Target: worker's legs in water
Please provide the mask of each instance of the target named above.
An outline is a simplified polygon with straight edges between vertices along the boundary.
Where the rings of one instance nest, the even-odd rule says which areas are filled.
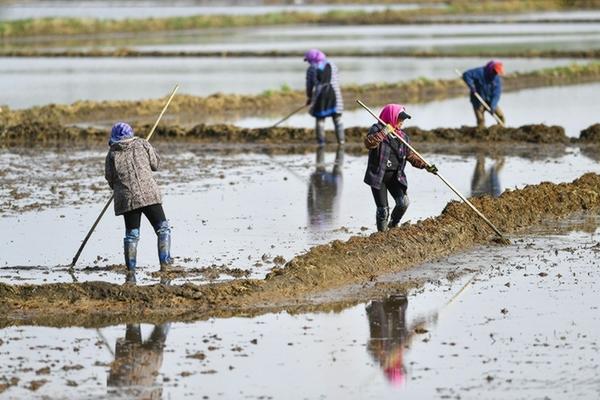
[[[129,272],[134,272],[136,267],[137,245],[139,241],[140,233],[141,209],[134,210],[124,213],[124,217],[126,232],[124,239],[124,252],[125,264]]]
[[[341,120],[341,114],[335,114],[332,116],[335,129],[335,133],[338,144],[344,144],[345,142],[345,135],[344,128],[343,124]]]
[[[125,213],[124,215],[126,230],[126,235],[124,240],[125,262],[130,271],[135,270],[136,262],[137,244],[139,240],[140,234],[141,214],[143,213],[152,225],[157,235],[159,259],[161,266],[171,263],[170,250],[171,235],[170,228],[163,211],[162,205],[155,204]]]
[[[341,114],[333,114],[332,118],[334,125],[335,133],[338,144],[345,144],[345,135],[344,128],[343,124],[341,120]],[[321,145],[325,144],[325,118],[318,117],[316,120],[315,133],[316,131],[316,139],[318,144]]]
[[[495,110],[495,113],[502,122],[504,124],[506,123],[505,116],[502,110],[497,106]]]
[[[317,143],[320,145],[324,145],[325,143],[325,118],[321,118],[320,117],[316,118],[316,123],[315,130]]]
[[[393,179],[388,185],[388,189],[395,201],[395,206],[391,213],[390,221],[387,228],[392,228],[397,227],[401,219],[407,210],[409,203],[409,199],[406,193],[404,186],[397,181],[397,179]]]
[[[388,195],[388,184],[394,179],[395,175],[395,171],[386,171],[379,189],[371,187],[372,192],[374,200],[376,204],[376,223],[378,231],[383,231],[387,230],[387,224],[389,216]]]
[[[161,270],[166,270],[167,266],[173,262],[170,255],[171,239],[171,232],[169,224],[166,218],[161,204],[155,204],[143,208],[142,211],[152,225],[157,235],[157,244],[158,254]]]
[[[485,109],[482,105],[478,105],[480,106],[474,107],[474,112],[476,117],[477,127],[478,128],[480,129],[485,128],[485,117],[484,112],[485,114]]]

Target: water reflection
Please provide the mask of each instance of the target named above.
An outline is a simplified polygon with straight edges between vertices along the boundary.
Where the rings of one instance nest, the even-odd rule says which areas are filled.
[[[335,162],[331,171],[326,170],[325,157],[325,146],[319,146],[316,151],[316,161],[315,170],[310,176],[308,183],[307,207],[309,219],[309,225],[312,230],[320,231],[329,228],[335,224],[339,207],[339,201],[343,185],[342,169],[344,160],[344,147],[339,145],[336,151]]]
[[[427,319],[418,319],[411,326],[407,326],[406,313],[408,301],[405,295],[393,295],[383,300],[373,300],[367,305],[366,310],[369,324],[370,336],[367,346],[367,351],[380,366],[387,380],[395,386],[401,386],[406,378],[406,371],[404,363],[404,352],[409,346],[415,334],[423,331]],[[436,320],[437,314],[428,319]]]
[[[490,195],[497,198],[502,192],[502,188],[499,177],[500,172],[504,166],[505,160],[503,156],[498,157],[494,160],[494,164],[486,170],[485,163],[485,156],[481,153],[477,155],[475,168],[471,183],[471,195],[479,197],[479,196]]]
[[[170,327],[170,323],[155,325],[150,337],[143,342],[140,324],[128,324],[126,328],[125,337],[117,339],[116,344],[115,359],[111,365],[108,380],[108,392],[113,395],[119,394],[134,399],[161,399],[163,388],[154,382],[163,362],[163,353],[167,335]]]

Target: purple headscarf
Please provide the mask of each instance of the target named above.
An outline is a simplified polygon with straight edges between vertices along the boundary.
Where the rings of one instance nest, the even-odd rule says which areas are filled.
[[[111,131],[111,136],[109,140],[109,146],[119,141],[132,138],[134,134],[132,127],[128,124],[123,122],[119,122],[114,124]]]
[[[305,53],[304,60],[311,64],[311,65],[318,64],[321,62],[326,60],[326,55],[321,51],[317,49],[310,49]]]

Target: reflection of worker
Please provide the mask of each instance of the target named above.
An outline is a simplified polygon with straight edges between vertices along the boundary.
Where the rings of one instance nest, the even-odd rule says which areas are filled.
[[[477,196],[490,195],[494,197],[498,197],[502,193],[502,189],[499,178],[499,174],[504,164],[504,158],[502,157],[496,160],[493,166],[491,166],[486,172],[485,163],[485,158],[483,154],[478,154],[475,168],[471,184],[471,196]]]
[[[370,331],[370,339],[367,346],[367,350],[371,355],[379,364],[389,382],[398,385],[403,383],[405,375],[404,360],[403,361],[404,348],[409,335],[406,324],[406,311],[408,303],[405,296],[392,296],[382,301],[371,301],[366,308]]]
[[[339,200],[343,182],[342,175],[342,169],[344,158],[344,150],[342,146],[338,146],[336,153],[335,163],[330,173],[326,170],[324,160],[325,150],[323,146],[318,146],[316,154],[316,169],[311,175],[309,181],[307,201],[307,206],[309,218],[309,224],[311,227],[318,228],[332,224],[337,207],[337,201]]]
[[[310,49],[305,54],[304,61],[309,63],[306,73],[306,93],[307,99],[306,104],[311,106],[309,111],[312,116],[316,118],[316,139],[319,144],[325,144],[325,118],[331,116],[334,122],[336,138],[339,144],[343,144],[345,140],[344,129],[341,120],[341,115],[343,111],[343,101],[339,84],[337,68],[334,64],[327,60],[326,55],[321,51],[317,49]]]
[[[463,73],[463,79],[470,89],[470,100],[473,107],[476,118],[478,128],[485,128],[485,108],[476,97],[475,93],[479,94],[484,101],[490,106],[491,112],[496,114],[504,124],[505,118],[503,111],[498,107],[498,104],[502,90],[502,81],[501,76],[504,75],[504,68],[502,62],[491,60],[484,66],[468,70]]]
[[[162,364],[164,347],[170,323],[155,326],[148,340],[143,343],[140,324],[127,324],[125,338],[118,339],[116,343],[115,359],[111,366],[108,382],[108,387],[119,388],[118,393],[123,394],[128,398],[145,399],[160,399],[162,395],[162,387],[156,386],[155,381]]]

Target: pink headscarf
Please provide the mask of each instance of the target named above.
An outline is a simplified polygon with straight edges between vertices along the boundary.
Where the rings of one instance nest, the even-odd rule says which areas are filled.
[[[317,64],[325,60],[326,56],[323,52],[318,49],[310,49],[305,53],[304,60],[308,62],[312,65],[313,64]]]
[[[379,116],[380,119],[386,123],[396,127],[398,121],[398,117],[401,112],[405,111],[405,106],[398,104],[386,104],[382,110]]]

